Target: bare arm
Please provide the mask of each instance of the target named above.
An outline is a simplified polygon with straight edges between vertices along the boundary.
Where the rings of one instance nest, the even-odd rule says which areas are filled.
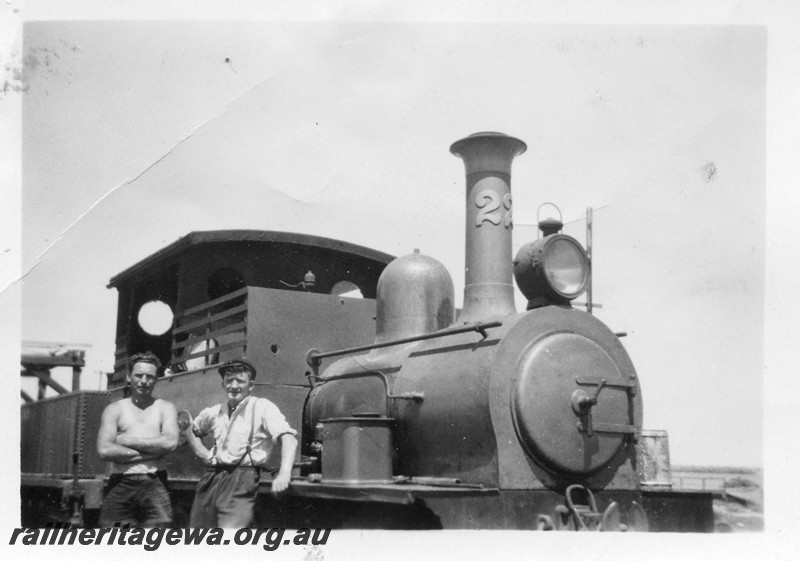
[[[113,461],[119,463],[130,463],[148,460],[154,457],[148,454],[144,454],[132,448],[116,442],[120,410],[117,404],[113,403],[106,407],[101,416],[101,425],[98,432],[97,445],[97,450],[101,459],[107,461]]]
[[[174,406],[171,402],[165,401],[161,401],[161,434],[150,437],[121,434],[116,437],[116,443],[138,451],[141,453],[156,456],[160,456],[175,450],[177,446],[179,433],[177,422],[177,414]]]
[[[297,444],[296,437],[289,433],[281,435],[281,463],[279,471],[273,480],[272,485],[272,492],[276,495],[284,491],[288,488],[294,463]]]
[[[184,433],[186,437],[186,442],[190,447],[195,456],[203,460],[204,462],[209,463],[211,459],[211,451],[203,444],[201,440],[194,432],[190,426]]]

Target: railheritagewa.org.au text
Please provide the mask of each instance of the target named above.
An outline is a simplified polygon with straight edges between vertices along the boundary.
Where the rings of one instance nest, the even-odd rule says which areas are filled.
[[[93,529],[89,528],[74,528],[67,524],[57,524],[44,528],[13,528],[9,542],[10,546],[78,546],[101,545],[139,546],[148,551],[154,551],[163,545],[172,546],[213,545],[259,546],[266,551],[274,551],[283,546],[321,546],[326,544],[330,535],[331,529],[318,529],[302,528],[295,530],[289,530],[282,528],[243,528],[235,530],[218,528],[197,528],[189,529],[167,528],[137,528],[121,527]]]

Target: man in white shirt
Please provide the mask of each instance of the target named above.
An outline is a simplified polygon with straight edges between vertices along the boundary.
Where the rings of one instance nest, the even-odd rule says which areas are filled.
[[[202,410],[185,434],[188,442],[197,456],[205,461],[207,468],[197,487],[190,519],[190,527],[248,527],[253,520],[255,503],[258,493],[261,469],[266,463],[275,444],[281,443],[281,460],[279,472],[272,481],[272,493],[277,495],[288,489],[297,446],[296,431],[291,428],[277,406],[267,399],[250,396],[255,385],[256,367],[248,360],[243,358],[226,362],[219,369],[227,401]],[[214,446],[210,451],[198,439],[206,434],[214,434]]]

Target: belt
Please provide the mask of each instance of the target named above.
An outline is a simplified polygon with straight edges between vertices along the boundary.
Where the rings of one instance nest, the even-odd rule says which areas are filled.
[[[237,469],[242,469],[261,470],[262,466],[243,465],[233,464],[216,464],[205,467],[207,471],[212,471],[216,473],[225,472],[230,473]]]
[[[167,473],[164,471],[159,471],[157,472],[152,472],[140,474],[136,474],[116,473],[111,474],[110,478],[132,480],[155,479],[155,478],[164,477]]]

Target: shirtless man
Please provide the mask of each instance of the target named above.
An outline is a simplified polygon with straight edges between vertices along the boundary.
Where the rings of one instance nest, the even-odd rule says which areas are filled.
[[[157,380],[157,372],[161,365],[159,359],[150,351],[129,357],[129,370],[125,377],[131,389],[130,397],[109,404],[103,412],[97,442],[97,448],[101,459],[112,462],[112,470],[101,510],[99,523],[103,527],[112,527],[116,523],[138,527],[161,527],[169,525],[172,519],[171,503],[164,485],[166,481],[166,466],[162,457],[176,448],[179,434],[175,406],[170,402],[154,398],[152,393]]]

